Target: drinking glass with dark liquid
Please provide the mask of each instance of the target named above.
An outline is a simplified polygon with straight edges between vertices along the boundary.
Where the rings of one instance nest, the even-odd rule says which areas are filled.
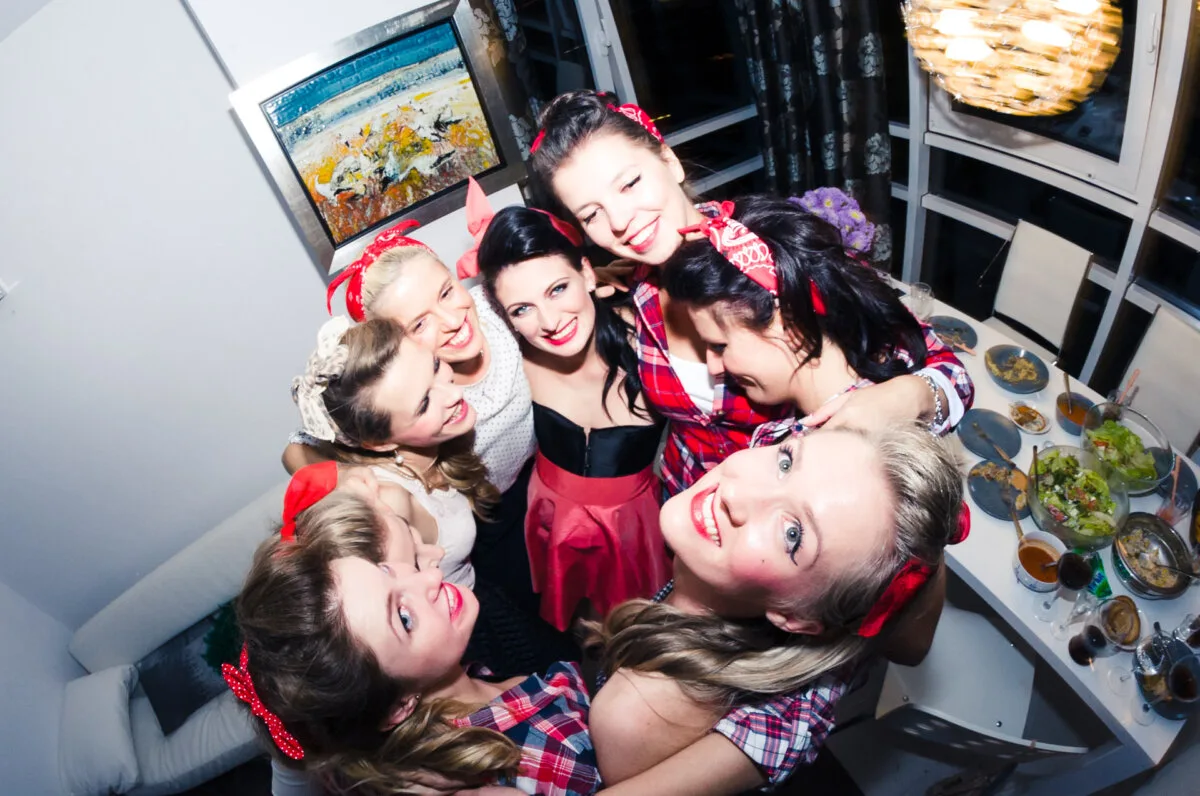
[[[1088,623],[1080,633],[1070,639],[1068,646],[1068,652],[1073,661],[1079,665],[1084,666],[1090,665],[1099,654],[1103,652],[1108,645],[1107,639],[1104,633],[1098,626]]]
[[[1176,639],[1185,644],[1192,649],[1200,649],[1200,616],[1193,614],[1188,614],[1176,629],[1173,634]]]

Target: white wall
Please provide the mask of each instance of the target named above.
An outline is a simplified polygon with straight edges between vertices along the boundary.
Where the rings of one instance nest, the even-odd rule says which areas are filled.
[[[0,746],[0,793],[25,796],[40,796],[60,793],[57,772],[58,727],[64,685],[67,681],[83,674],[83,670],[71,659],[66,650],[70,630],[0,583]]]
[[[291,377],[301,369],[325,313],[323,283],[228,109],[231,86],[181,2],[158,0],[55,0],[0,43],[0,74],[21,75],[21,80],[0,80],[0,107],[20,123],[0,126],[0,162],[5,163],[4,190],[0,192],[0,281],[17,287],[0,305],[0,580],[68,627],[75,627],[144,574],[280,478],[279,453],[297,418],[288,393]],[[451,263],[468,241],[460,212],[418,231]],[[321,18],[340,17],[343,4],[322,4]],[[493,202],[513,202],[514,188]]]
[[[48,0],[5,0],[0,5],[0,42],[50,1]]]

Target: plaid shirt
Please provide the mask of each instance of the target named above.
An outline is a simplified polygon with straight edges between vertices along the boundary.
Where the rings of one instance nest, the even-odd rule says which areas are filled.
[[[661,475],[667,494],[673,495],[687,488],[707,471],[734,452],[748,447],[755,428],[767,421],[778,420],[790,415],[788,406],[762,407],[751,402],[728,375],[716,384],[712,413],[706,413],[695,406],[669,361],[665,321],[658,295],[657,273],[643,267],[636,273],[633,297],[636,310],[637,351],[640,378],[647,403],[669,422]]]
[[[484,727],[504,734],[521,748],[522,760],[516,778],[498,782],[537,796],[589,796],[599,790],[601,782],[594,750],[586,724],[590,702],[580,671],[575,663],[555,663],[544,676],[532,675],[468,716],[456,720],[455,725]],[[472,667],[470,673],[475,676],[488,673],[483,667]]]
[[[962,403],[964,412],[972,406],[974,395],[974,385],[965,368],[949,348],[944,345],[930,326],[922,324],[928,353],[924,368],[913,372],[934,371],[950,382]],[[765,422],[754,431],[750,447],[756,447],[778,443],[795,431],[809,430],[797,422],[798,418],[794,416]],[[914,363],[910,354],[905,349],[897,349],[896,356],[912,368]],[[871,381],[863,379],[847,388],[841,394],[873,385]],[[947,412],[947,420],[941,428],[933,430],[943,435],[952,430]]]

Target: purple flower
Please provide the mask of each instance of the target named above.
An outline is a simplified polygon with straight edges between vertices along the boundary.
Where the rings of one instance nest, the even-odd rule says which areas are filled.
[[[837,187],[822,187],[806,192],[802,197],[790,199],[796,204],[836,227],[841,235],[843,246],[848,249],[864,253],[870,249],[875,237],[876,227],[866,218],[857,202]]]

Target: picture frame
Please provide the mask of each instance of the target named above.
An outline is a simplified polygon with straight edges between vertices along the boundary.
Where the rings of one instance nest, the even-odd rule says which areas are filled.
[[[323,275],[329,275],[354,260],[377,233],[402,220],[432,221],[464,206],[468,177],[474,177],[489,194],[515,183],[527,175],[482,35],[477,31],[469,0],[441,0],[370,27],[273,71],[230,94],[234,112]]]

